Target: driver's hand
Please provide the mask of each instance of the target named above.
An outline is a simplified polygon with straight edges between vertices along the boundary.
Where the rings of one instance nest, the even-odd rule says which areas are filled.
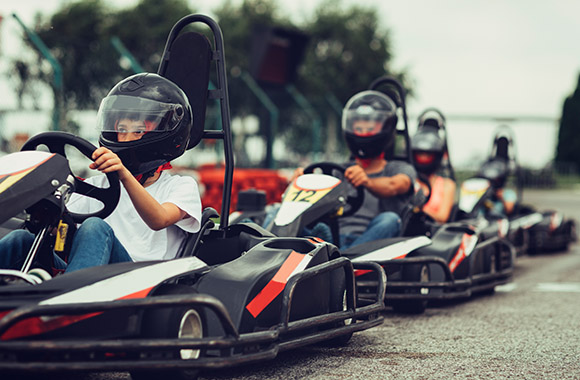
[[[89,165],[89,169],[98,170],[103,173],[108,173],[117,171],[119,175],[119,179],[122,180],[133,175],[128,170],[124,165],[118,155],[113,152],[105,147],[98,147],[93,153],[91,158],[95,161]]]
[[[358,165],[354,165],[349,167],[345,170],[344,176],[353,186],[357,187],[362,185],[366,187],[368,185],[369,179],[366,173],[362,167]]]
[[[304,168],[300,167],[296,169],[295,170],[292,177],[290,181],[291,183],[294,182],[295,179],[304,174]]]

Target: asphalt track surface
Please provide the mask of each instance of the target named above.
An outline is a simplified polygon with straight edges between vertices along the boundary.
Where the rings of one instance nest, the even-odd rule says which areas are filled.
[[[580,379],[580,244],[573,244],[567,252],[518,257],[513,282],[497,288],[495,294],[457,302],[434,305],[423,314],[412,316],[395,314],[391,311],[384,311],[385,321],[381,326],[355,334],[347,346],[340,348],[312,346],[280,354],[276,359],[266,362],[203,373],[199,378],[204,380],[307,379],[313,380],[356,379],[370,380],[396,379]],[[551,208],[559,210],[580,222],[580,191],[567,190],[563,191],[527,191],[524,196],[526,203],[534,204],[540,210]],[[131,379],[127,373],[60,375],[54,378],[96,380]]]

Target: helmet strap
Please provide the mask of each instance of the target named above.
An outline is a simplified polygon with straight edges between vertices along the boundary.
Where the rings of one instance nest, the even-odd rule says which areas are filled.
[[[365,169],[369,167],[374,160],[379,159],[384,159],[385,155],[385,154],[383,151],[379,156],[371,158],[357,158],[357,161],[363,169]]]
[[[164,170],[168,170],[173,168],[171,164],[172,163],[167,162],[157,168],[141,174],[136,175],[135,177],[139,183],[143,186],[147,180],[148,179],[156,174],[161,172]]]

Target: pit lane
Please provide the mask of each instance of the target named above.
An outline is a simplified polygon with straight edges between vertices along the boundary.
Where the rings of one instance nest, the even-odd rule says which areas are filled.
[[[342,348],[312,346],[281,354],[275,360],[225,370],[206,372],[199,378],[206,380],[308,379],[313,380],[348,379],[380,380],[385,379],[447,379],[451,378],[472,379],[580,379],[580,245],[574,243],[568,252],[518,257],[515,268],[514,281],[497,289],[494,295],[476,297],[470,300],[434,305],[421,315],[407,316],[385,311],[385,321],[381,326],[354,335],[349,344]],[[580,191],[564,190],[560,191],[525,191],[525,201],[541,209],[553,208],[580,222]],[[59,375],[58,379],[86,379],[96,380],[131,379],[127,373],[108,373],[110,374]]]

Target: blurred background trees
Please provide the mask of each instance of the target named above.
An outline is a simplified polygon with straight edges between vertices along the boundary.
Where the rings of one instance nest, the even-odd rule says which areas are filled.
[[[348,8],[333,0],[323,2],[311,18],[302,25],[295,25],[289,17],[281,13],[274,0],[246,0],[238,5],[226,0],[214,9],[215,17],[223,31],[229,79],[232,117],[244,118],[251,115],[260,120],[257,131],[252,132],[264,141],[273,141],[270,120],[263,105],[248,86],[251,78],[279,109],[279,121],[275,132],[283,147],[297,155],[282,154],[295,164],[296,157],[304,156],[315,150],[329,154],[337,154],[344,150],[340,136],[340,116],[342,107],[350,96],[366,88],[374,78],[387,74],[396,76],[407,85],[407,73],[394,71],[390,64],[393,54],[388,30],[380,29],[376,9],[356,6]],[[121,79],[137,71],[136,67],[153,72],[157,70],[168,33],[177,20],[197,10],[189,8],[187,0],[141,0],[133,8],[118,10],[110,9],[102,0],[83,0],[67,4],[52,15],[39,15],[37,24],[31,27],[44,42],[61,65],[63,72],[63,99],[65,109],[97,109],[101,100],[112,86]],[[262,30],[279,30],[299,36],[303,42],[302,57],[288,83],[270,83],[256,78],[255,56],[252,52],[256,45],[255,32],[258,27]],[[18,97],[25,97],[38,81],[51,84],[51,68],[41,64],[39,60],[19,60],[13,64],[18,84]],[[254,158],[245,156],[244,142],[241,141],[238,161],[241,165],[265,166],[268,161],[265,153],[257,165]],[[111,41],[116,37],[131,55],[123,56]]]

